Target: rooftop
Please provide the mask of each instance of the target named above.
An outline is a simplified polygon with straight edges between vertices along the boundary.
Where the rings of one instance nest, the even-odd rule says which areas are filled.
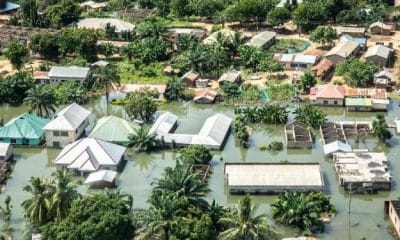
[[[0,8],[0,13],[3,13],[18,9],[20,6],[21,5],[8,1],[6,1],[6,4],[4,8]]]
[[[275,57],[276,58],[281,62],[286,63],[298,63],[311,64],[315,64],[316,60],[317,60],[317,56],[311,55],[292,54],[291,54],[276,54]]]
[[[84,183],[86,184],[90,184],[100,182],[106,182],[110,183],[114,181],[116,176],[117,176],[117,172],[116,171],[108,170],[98,170],[98,171],[90,173],[86,179]]]
[[[387,30],[391,30],[393,29],[393,25],[382,23],[384,22],[378,21],[373,23],[369,26],[369,30],[370,29],[374,27],[377,27],[382,28]]]
[[[42,128],[45,130],[60,130],[71,131],[76,130],[88,117],[92,113],[79,105],[75,103],[72,104],[66,107],[57,113],[54,119],[50,121],[47,125]]]
[[[196,89],[196,93],[194,99],[193,99],[195,102],[199,100],[204,98],[210,101],[214,101],[217,95],[217,91],[213,90],[209,88],[199,88],[201,89]]]
[[[10,148],[12,147],[10,143],[4,143],[0,142],[0,156],[4,156],[3,157],[7,155]]]
[[[329,155],[338,152],[351,152],[352,150],[352,146],[347,143],[342,142],[342,141],[337,140],[330,143],[326,144],[323,145],[323,150],[325,155]]]
[[[175,115],[169,112],[164,112],[166,113],[161,114],[157,119],[150,129],[149,132],[149,134],[163,134],[170,133],[175,127],[177,123],[178,117]]]
[[[330,60],[325,58],[326,59],[321,60],[317,65],[312,68],[312,71],[316,72],[316,75],[319,76],[320,76],[328,71],[333,67],[335,63],[334,62]]]
[[[344,58],[346,58],[351,55],[356,50],[359,45],[359,44],[353,41],[340,41],[339,44],[334,47],[327,53],[326,52],[326,56],[338,55]]]
[[[386,89],[372,88],[346,88],[345,96],[348,97],[364,97],[376,99],[387,99],[387,93]]]
[[[338,27],[333,27],[336,29],[337,33],[337,34],[341,35],[347,33],[365,33],[365,28],[361,27],[352,27],[340,26],[336,26]]]
[[[390,54],[394,51],[392,49],[382,45],[376,45],[374,46],[369,48],[366,53],[365,56],[366,58],[374,56],[379,56],[383,58],[389,58]]]
[[[124,93],[128,93],[133,92],[145,90],[154,91],[158,93],[159,94],[164,94],[166,90],[166,84],[121,84],[119,87],[119,91]]]
[[[33,139],[37,139],[42,137],[44,133],[42,129],[50,120],[26,113],[24,113],[12,119],[6,124],[0,128],[0,138],[13,138],[18,139],[22,138]]]
[[[110,23],[111,25],[116,27],[116,32],[131,31],[133,31],[135,27],[136,26],[132,24],[115,18],[84,18],[77,23],[77,27],[79,28],[100,29],[105,29],[107,23]]]
[[[233,82],[238,81],[236,80],[240,77],[241,73],[240,71],[235,70],[232,70],[228,71],[223,74],[222,75],[218,80],[218,82],[222,82],[226,81],[229,82]]]
[[[88,76],[90,69],[86,67],[70,66],[52,66],[48,74],[50,78],[54,77],[55,78],[66,78],[78,80],[81,79],[86,79]]]
[[[315,87],[312,95],[315,95],[315,98],[334,99],[344,99],[345,95],[345,87],[343,86],[339,86],[334,85],[330,86],[327,86]]]
[[[253,37],[247,42],[246,41],[245,45],[253,47],[260,48],[264,47],[265,44],[269,42],[274,38],[275,38],[276,34],[277,33],[269,31],[265,31],[258,34]]]
[[[225,168],[224,172],[227,179],[228,187],[230,189],[247,191],[249,189],[261,192],[265,189],[267,191],[278,191],[283,188],[294,191],[314,190],[318,191],[323,189],[324,184],[319,165],[318,163],[292,163],[288,164],[272,163],[225,163]]]

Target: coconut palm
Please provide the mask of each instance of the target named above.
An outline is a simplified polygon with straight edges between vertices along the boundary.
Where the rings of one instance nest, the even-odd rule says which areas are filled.
[[[51,175],[55,178],[54,186],[52,186],[54,192],[51,198],[50,209],[50,215],[56,218],[57,221],[60,221],[65,218],[68,214],[70,208],[74,200],[80,197],[80,195],[76,189],[77,185],[72,181],[72,177],[70,173],[66,169],[58,170]]]
[[[250,240],[261,239],[258,237],[265,237],[269,232],[269,227],[266,222],[267,218],[265,214],[257,215],[256,214],[257,207],[252,203],[252,198],[248,195],[239,201],[236,207],[236,211],[233,215],[219,219],[219,223],[220,223],[229,227],[224,231],[219,234],[218,238],[222,240],[229,240],[233,239],[240,240]]]
[[[51,192],[49,190],[48,183],[44,179],[37,177],[31,177],[29,181],[31,183],[23,187],[23,190],[32,194],[32,198],[25,200],[22,204],[22,206],[25,210],[26,216],[32,224],[40,226],[48,222],[48,212],[49,214]]]
[[[27,96],[24,100],[24,101],[29,107],[29,111],[32,112],[36,112],[36,114],[42,117],[49,116],[55,113],[56,109],[56,100],[54,95],[50,88],[46,85],[36,85],[27,91]]]
[[[145,127],[140,127],[140,128],[136,130],[135,134],[133,134],[128,137],[129,139],[129,146],[133,147],[136,151],[140,152],[145,151],[149,151],[158,145],[158,142],[154,133],[150,134],[149,133],[149,129]]]
[[[115,67],[112,65],[106,65],[108,66],[100,67],[98,68],[93,75],[93,86],[98,89],[105,89],[106,99],[108,103],[109,92],[108,91],[112,84],[119,85],[120,83],[120,78]]]
[[[204,198],[210,191],[207,182],[201,181],[198,175],[190,171],[183,165],[178,162],[174,169],[170,167],[166,168],[164,173],[163,178],[157,180],[154,190],[174,194],[178,197],[181,197],[186,200],[191,204],[199,207],[204,208],[208,206],[207,202]]]
[[[185,59],[187,63],[187,64],[191,66],[191,70],[198,71],[202,72],[200,71],[205,67],[203,66],[207,61],[207,50],[205,46],[201,44],[200,44],[195,47],[190,49],[189,50],[185,55]]]
[[[295,117],[296,120],[308,126],[308,127],[317,129],[321,125],[326,122],[326,113],[322,110],[311,105],[303,105],[298,108],[294,111]]]
[[[287,122],[288,118],[288,111],[287,111],[285,106],[283,106],[276,104],[267,104],[269,105],[264,105],[261,111],[262,116],[261,117],[265,123],[276,124],[284,124]]]

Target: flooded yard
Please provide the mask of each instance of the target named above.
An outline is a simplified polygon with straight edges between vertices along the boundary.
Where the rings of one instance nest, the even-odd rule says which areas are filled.
[[[370,137],[358,143],[351,141],[353,148],[367,148],[371,151],[384,151],[391,164],[391,173],[393,177],[392,191],[368,195],[361,194],[353,195],[349,212],[349,194],[343,190],[337,181],[333,166],[330,160],[324,157],[319,133],[315,132],[316,138],[312,149],[302,150],[285,150],[275,153],[260,150],[259,146],[268,144],[273,141],[284,141],[284,135],[283,126],[259,124],[252,126],[253,130],[250,140],[250,148],[246,149],[239,146],[231,133],[227,140],[225,147],[222,152],[216,152],[212,162],[213,168],[209,183],[212,190],[208,198],[211,202],[214,198],[219,203],[227,205],[235,203],[242,196],[232,196],[226,190],[223,171],[224,162],[278,162],[282,161],[295,162],[316,162],[320,163],[324,178],[326,193],[332,196],[332,202],[336,207],[338,213],[326,227],[325,232],[320,236],[324,239],[360,239],[364,237],[368,239],[393,239],[388,232],[388,223],[384,221],[383,208],[383,201],[389,199],[397,199],[400,195],[398,189],[400,167],[399,158],[400,154],[399,137],[395,133],[390,142],[392,148],[379,143],[376,138]],[[13,212],[13,225],[16,231],[15,235],[18,239],[22,239],[21,228],[23,221],[23,211],[20,203],[30,195],[22,191],[22,187],[27,184],[28,180],[31,176],[48,177],[55,169],[51,163],[60,150],[41,148],[15,148],[15,157],[16,163],[10,179],[8,179],[5,190],[0,196],[1,203],[7,194],[12,197]],[[150,154],[138,153],[128,150],[127,154],[130,159],[118,179],[117,185],[124,191],[133,195],[135,208],[147,207],[146,201],[152,189],[151,183],[162,174],[164,167],[173,166],[176,153],[170,150],[154,152]],[[190,103],[175,103],[160,106],[160,110],[170,111],[179,117],[179,125],[176,132],[185,133],[197,133],[206,118],[218,112],[233,117],[233,109],[220,105],[197,105]],[[84,107],[93,112],[97,118],[109,114],[120,116],[126,115],[121,107],[109,105],[107,109],[104,98],[92,101]],[[375,113],[347,113],[344,108],[325,108],[329,120],[372,120]],[[0,108],[0,112],[6,122],[26,110],[24,106],[18,107],[6,107]],[[260,205],[260,211],[270,213],[269,203],[275,200],[277,196],[263,196],[259,195],[254,198]],[[391,123],[396,117],[400,116],[399,102],[392,102],[392,108],[388,114],[387,122]],[[86,186],[82,186],[78,189],[83,193],[87,192]],[[287,229],[279,228],[280,231],[290,234]]]

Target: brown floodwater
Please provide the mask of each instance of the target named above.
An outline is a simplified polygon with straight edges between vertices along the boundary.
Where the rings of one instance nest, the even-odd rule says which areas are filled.
[[[333,166],[330,160],[324,157],[320,137],[318,133],[312,149],[304,150],[284,150],[277,153],[272,153],[260,150],[258,146],[267,144],[273,141],[284,141],[282,125],[272,125],[259,124],[252,126],[253,130],[250,138],[251,146],[247,149],[239,147],[231,133],[222,152],[216,152],[212,162],[213,168],[209,181],[211,192],[208,197],[209,201],[215,200],[221,204],[226,205],[234,204],[242,196],[232,196],[226,190],[223,171],[224,162],[277,162],[281,161],[296,162],[319,162],[323,173],[326,186],[325,193],[330,195],[338,213],[326,227],[324,233],[318,236],[324,239],[360,239],[364,237],[368,239],[393,239],[388,232],[388,222],[384,220],[383,209],[383,201],[390,199],[396,199],[400,196],[398,187],[400,167],[399,158],[400,154],[399,137],[393,131],[394,136],[390,141],[391,147],[378,143],[376,138],[371,137],[360,143],[351,142],[354,148],[367,148],[371,151],[384,151],[391,163],[391,173],[393,177],[393,189],[389,192],[381,192],[371,195],[357,194],[352,196],[351,211],[348,215],[349,194],[343,190],[337,181]],[[1,203],[7,194],[12,197],[13,212],[12,221],[17,239],[22,239],[22,232],[21,227],[24,221],[23,211],[20,205],[24,199],[28,198],[29,194],[21,190],[31,176],[49,177],[55,169],[52,164],[52,160],[57,156],[59,150],[42,148],[15,148],[15,155],[16,163],[10,179],[8,179],[5,190],[0,196]],[[118,179],[118,184],[122,191],[132,194],[134,198],[134,208],[140,208],[149,206],[146,201],[152,189],[151,183],[162,174],[165,167],[174,166],[176,153],[170,150],[159,151],[148,154],[134,152],[128,149],[127,154],[130,159]],[[179,116],[179,124],[177,132],[192,133],[197,133],[206,118],[218,112],[233,116],[233,108],[220,105],[198,105],[191,103],[171,103],[160,106],[159,110],[167,110]],[[98,98],[85,105],[97,118],[109,114],[125,117],[125,113],[120,106],[107,105],[104,98]],[[344,108],[324,108],[328,115],[328,120],[373,120],[375,113],[347,113]],[[15,107],[7,106],[0,107],[0,115],[7,121],[28,109],[24,105]],[[275,200],[277,196],[264,196],[258,195],[253,197],[259,205],[259,212],[270,214],[269,203]],[[392,105],[390,110],[387,114],[387,121],[391,122],[400,115],[400,109],[396,100]],[[296,236],[296,231],[277,226],[278,231],[289,236]],[[88,190],[85,186],[80,186],[79,191],[85,194]]]

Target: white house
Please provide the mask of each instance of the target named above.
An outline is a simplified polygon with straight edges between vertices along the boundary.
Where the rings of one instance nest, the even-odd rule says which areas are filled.
[[[67,168],[68,169],[82,173],[80,174],[91,173],[100,170],[111,170],[116,171],[123,159],[126,148],[122,146],[93,138],[82,138],[64,147],[60,153],[54,161],[54,163],[57,169]]]
[[[90,118],[91,112],[82,107],[75,103],[73,103],[60,111],[56,114],[55,118],[43,127],[44,132],[45,130],[46,142],[48,147],[63,147],[71,143],[80,137],[84,132],[87,127],[92,123]]]
[[[55,83],[68,81],[72,81],[85,82],[89,77],[90,72],[90,68],[85,67],[69,66],[52,66],[48,74],[49,83]]]

